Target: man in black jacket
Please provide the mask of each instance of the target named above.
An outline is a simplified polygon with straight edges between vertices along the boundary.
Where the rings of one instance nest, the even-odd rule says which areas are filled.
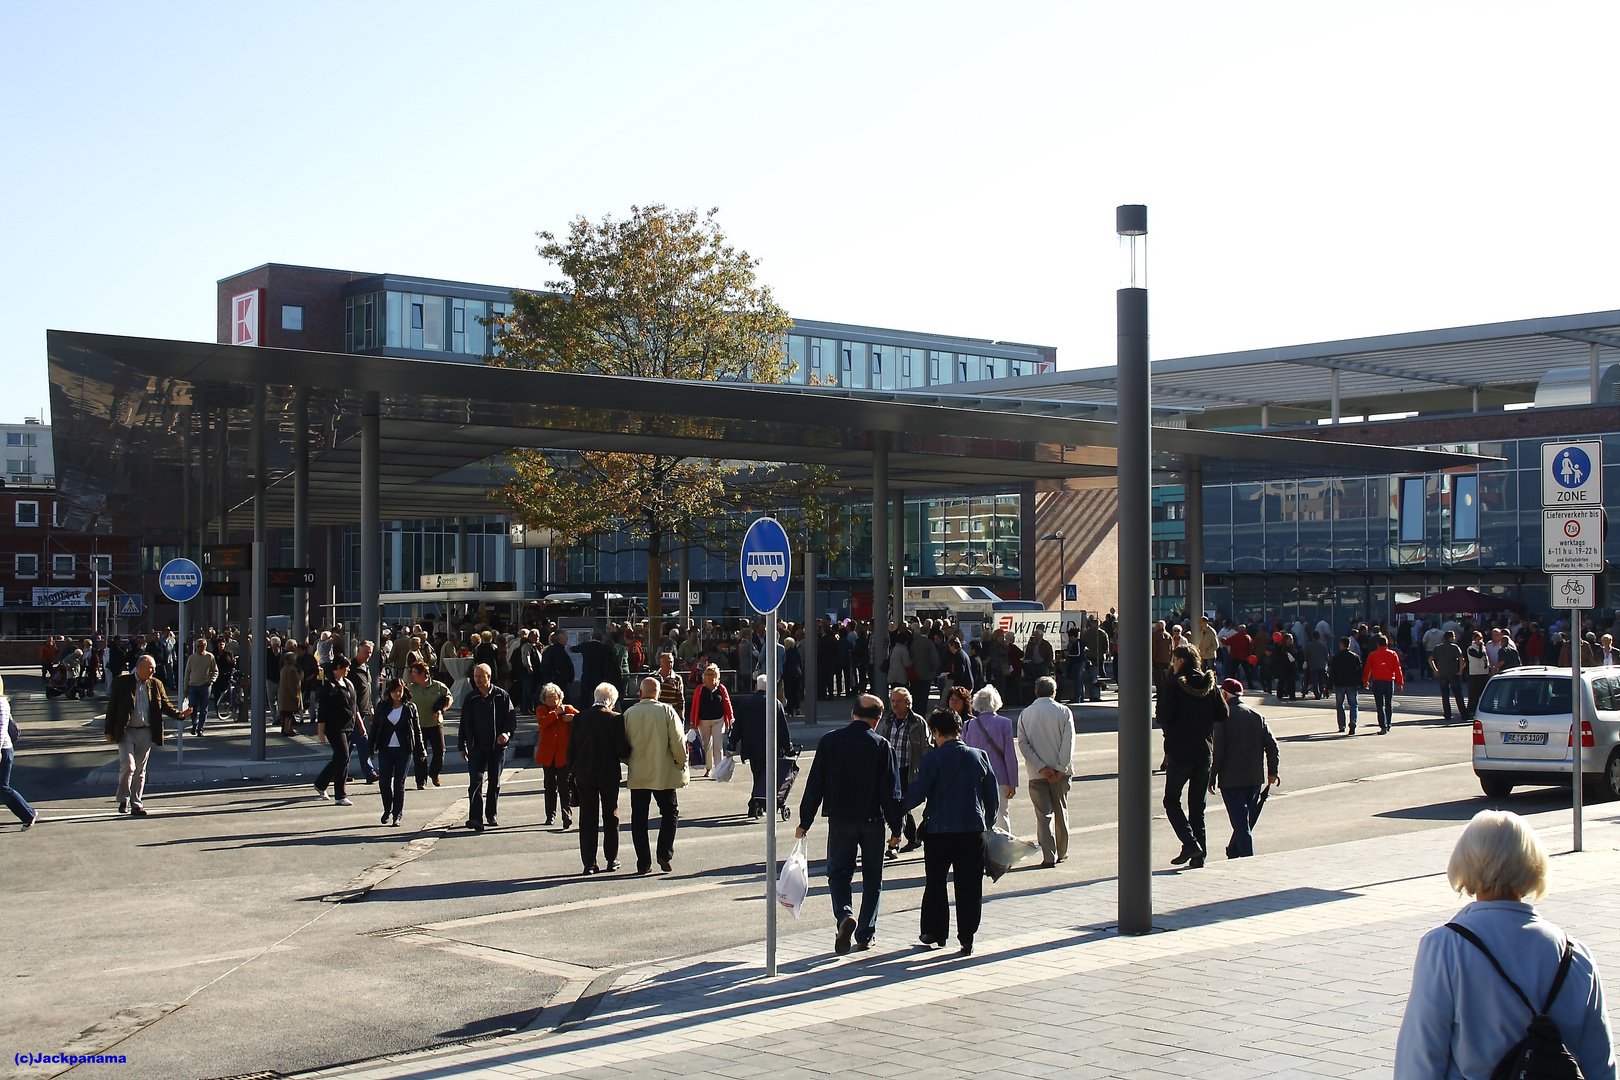
[[[506,746],[515,730],[516,713],[508,692],[493,684],[493,672],[487,664],[477,664],[472,671],[473,691],[462,703],[458,737],[458,750],[468,764],[469,780],[469,815],[467,826],[477,832],[484,832],[485,825],[498,826],[496,815],[501,770]]]
[[[1217,719],[1224,719],[1225,705],[1216,688],[1214,673],[1202,671],[1197,651],[1188,645],[1173,650],[1170,670],[1158,688],[1158,721],[1162,731],[1166,755],[1164,809],[1183,847],[1171,861],[1173,865],[1190,864],[1191,869],[1203,867],[1206,857],[1205,806],[1211,766],[1213,727]],[[1186,812],[1182,809],[1181,788],[1187,787]]]
[[[313,786],[322,799],[331,798],[326,792],[329,785],[335,787],[336,805],[345,806],[353,804],[345,797],[351,734],[363,725],[354,687],[349,680],[350,660],[340,654],[332,662],[331,678],[323,685],[317,713],[317,735],[325,738],[332,750],[332,758],[318,776]]]
[[[748,818],[755,821],[765,814],[773,786],[779,786],[783,778],[780,763],[774,770],[765,759],[767,710],[764,673],[755,677],[756,692],[736,704],[733,728],[727,739],[727,749],[749,763],[754,778],[748,808]],[[775,710],[777,729],[777,745],[779,762],[787,751],[791,738],[786,719],[779,705]]]
[[[588,640],[582,641],[568,651],[580,654],[580,685],[579,698],[582,703],[593,699],[596,687],[604,681],[609,681],[609,672],[613,662],[613,653],[605,642],[603,632],[597,629]]]
[[[613,710],[619,695],[617,689],[609,683],[594,689],[595,703],[577,715],[571,722],[567,754],[579,806],[579,840],[584,874],[596,874],[603,869],[597,864],[598,828],[602,828],[601,847],[609,873],[618,869],[620,764],[628,759],[631,749],[626,734],[622,715]]]
[[[862,693],[855,704],[849,726],[824,736],[817,748],[801,804],[796,837],[803,838],[813,824],[819,808],[827,818],[829,832],[827,862],[828,887],[838,925],[834,952],[847,954],[853,936],[856,949],[868,950],[874,938],[883,878],[884,824],[888,825],[890,847],[899,845],[902,827],[900,784],[894,755],[887,741],[873,731],[883,716],[883,702],[876,696]],[[853,916],[852,883],[858,849],[862,872],[862,901],[858,920]]]
[[[547,682],[554,683],[567,695],[575,677],[575,668],[566,643],[567,639],[565,634],[559,631],[553,635],[551,643],[543,650],[540,667],[542,685]],[[595,688],[591,685],[581,696],[581,700],[590,700]]]
[[[1348,701],[1348,734],[1354,736],[1358,717],[1358,693],[1362,686],[1362,658],[1351,650],[1351,637],[1345,636],[1339,639],[1337,651],[1329,662],[1329,680],[1335,694],[1338,728],[1341,733],[1347,731],[1346,705]],[[1458,699],[1461,710],[1461,697],[1459,692]]]

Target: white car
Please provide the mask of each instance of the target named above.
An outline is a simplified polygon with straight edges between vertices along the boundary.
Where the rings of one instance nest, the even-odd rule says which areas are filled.
[[[1473,723],[1472,764],[1485,795],[1495,798],[1507,797],[1515,786],[1568,786],[1572,763],[1571,740],[1571,671],[1567,668],[1523,665],[1493,677],[1482,692]],[[1586,791],[1600,799],[1620,799],[1620,666],[1582,669],[1583,718],[1581,741],[1582,772]]]

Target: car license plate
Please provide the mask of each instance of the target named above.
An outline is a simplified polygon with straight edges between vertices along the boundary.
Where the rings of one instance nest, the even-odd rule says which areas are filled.
[[[1527,732],[1505,732],[1502,741],[1506,744],[1519,744],[1546,745],[1548,736],[1545,732],[1535,733]]]

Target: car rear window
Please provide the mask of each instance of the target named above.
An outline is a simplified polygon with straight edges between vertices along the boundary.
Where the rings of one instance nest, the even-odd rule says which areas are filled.
[[[1571,710],[1570,677],[1521,677],[1493,679],[1487,686],[1482,696],[1478,711],[1496,714],[1529,716],[1569,714]]]

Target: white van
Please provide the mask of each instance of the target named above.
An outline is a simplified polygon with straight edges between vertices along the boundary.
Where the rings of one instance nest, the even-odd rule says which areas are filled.
[[[1571,772],[1572,711],[1570,669],[1522,665],[1493,677],[1482,692],[1473,724],[1473,767],[1486,796],[1506,798],[1515,786],[1568,786]],[[1582,668],[1583,716],[1581,742],[1582,775],[1588,790],[1601,799],[1620,799],[1620,667]]]

